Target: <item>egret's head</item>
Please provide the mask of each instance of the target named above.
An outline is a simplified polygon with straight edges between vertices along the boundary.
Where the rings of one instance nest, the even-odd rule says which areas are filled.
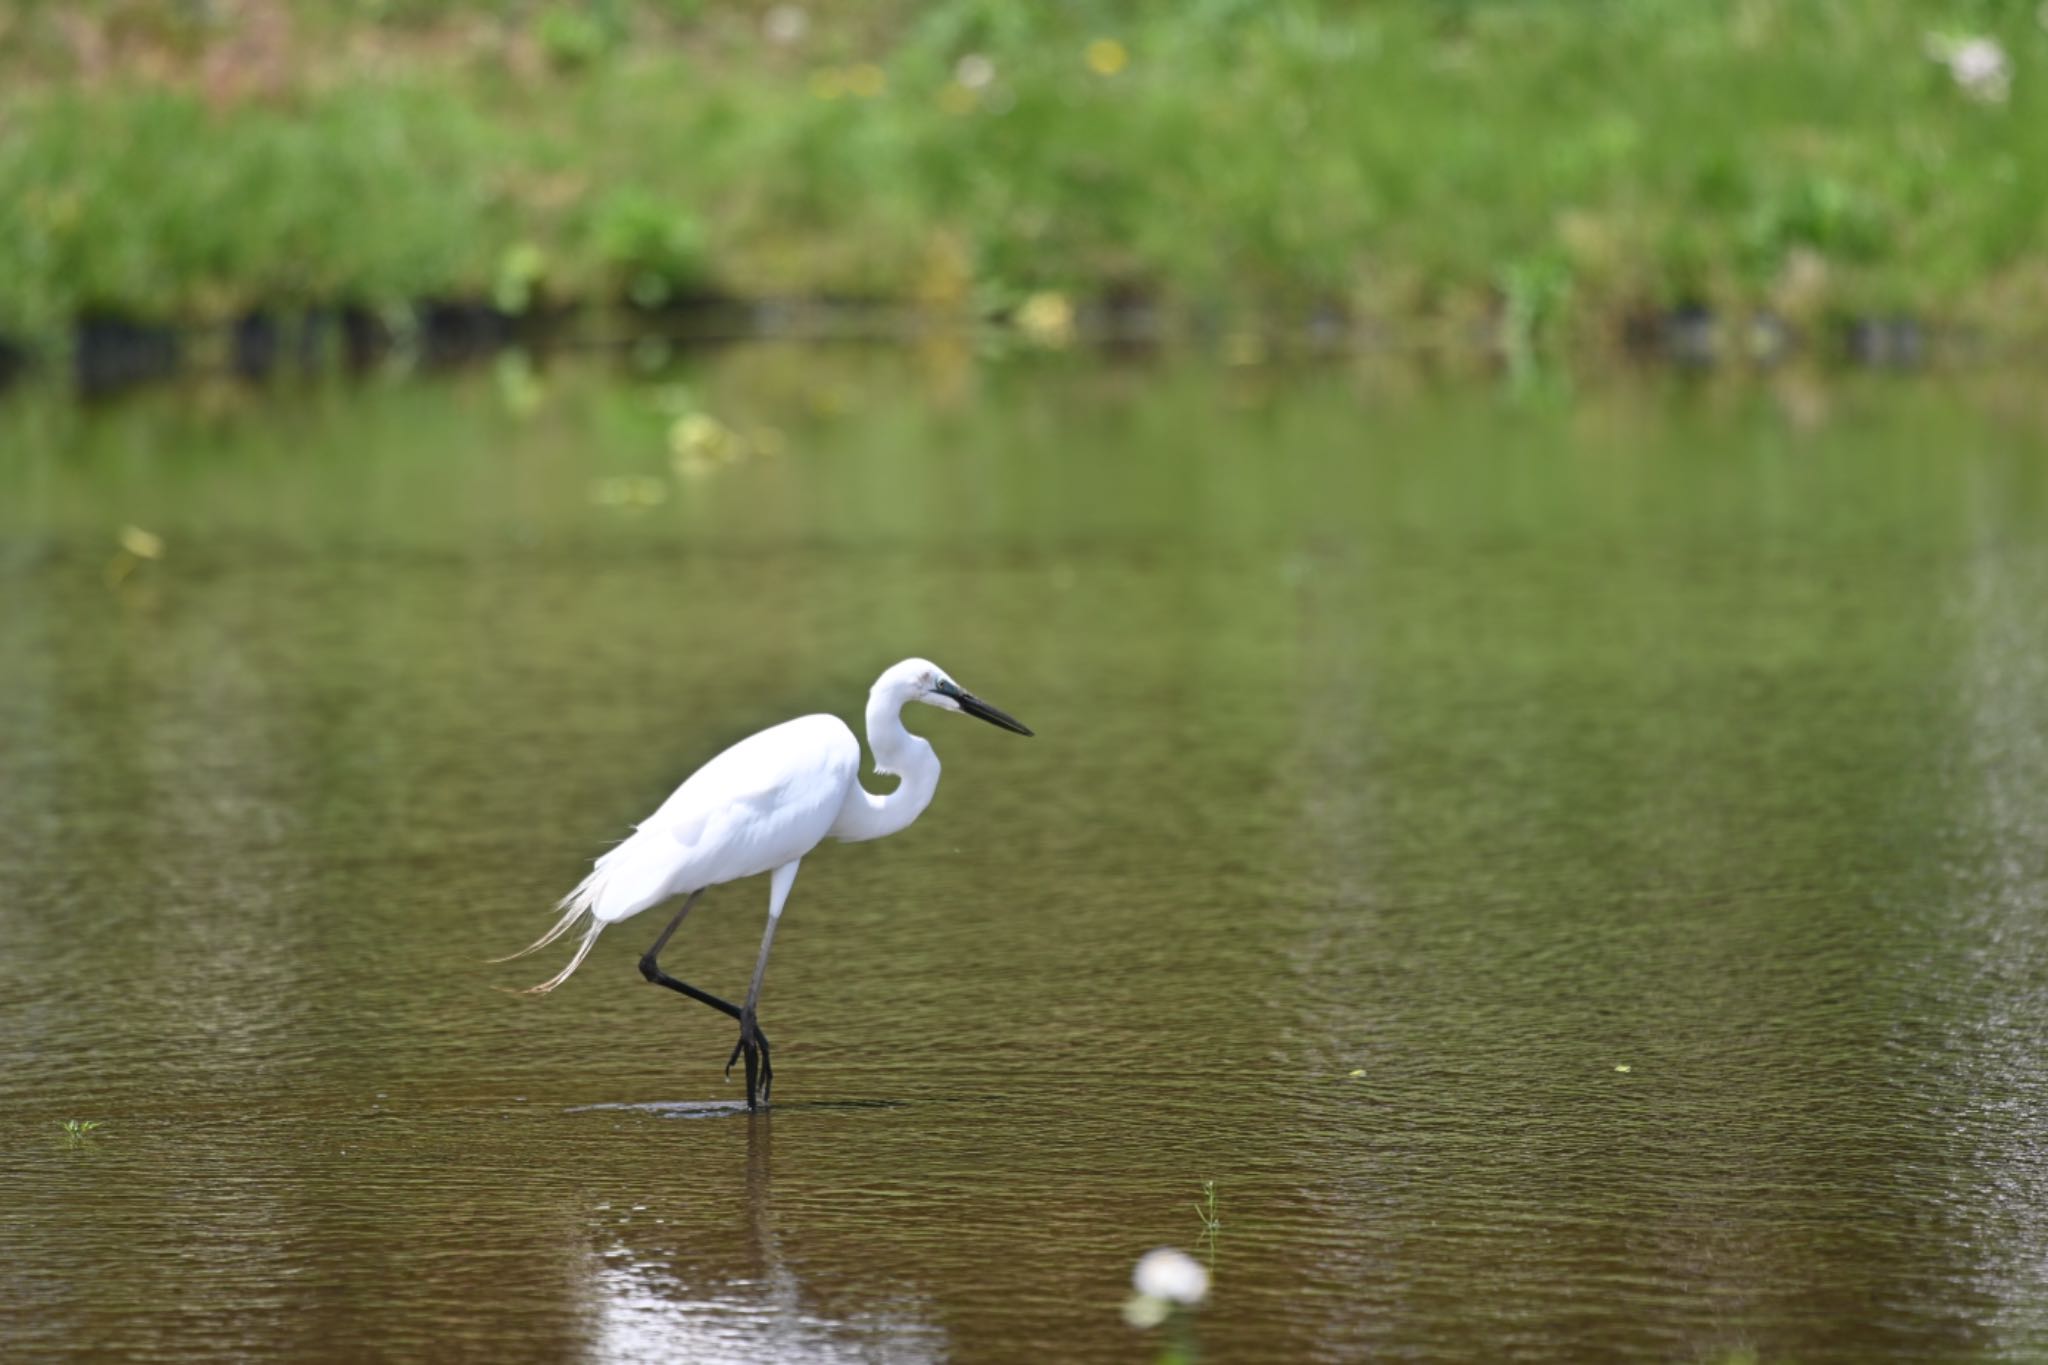
[[[1032,735],[1032,731],[1014,718],[963,689],[936,665],[927,660],[913,658],[902,661],[883,673],[872,689],[872,694],[884,694],[896,699],[898,704],[914,701],[951,711],[963,712],[1019,734]]]

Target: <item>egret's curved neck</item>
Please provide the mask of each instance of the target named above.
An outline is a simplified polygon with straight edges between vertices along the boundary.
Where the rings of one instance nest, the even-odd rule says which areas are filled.
[[[836,837],[849,842],[883,837],[906,828],[923,812],[934,796],[940,775],[940,765],[930,743],[908,731],[901,721],[902,697],[879,691],[871,693],[866,712],[866,727],[878,774],[899,776],[899,782],[894,791],[880,797],[867,791],[856,782],[847,797],[831,833]]]

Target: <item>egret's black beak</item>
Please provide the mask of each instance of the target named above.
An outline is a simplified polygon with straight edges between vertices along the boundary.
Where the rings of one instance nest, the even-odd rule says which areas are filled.
[[[963,712],[1018,734],[1031,736],[1033,731],[1016,719],[999,709],[960,689],[949,681],[942,681],[936,685],[937,692],[954,700]]]

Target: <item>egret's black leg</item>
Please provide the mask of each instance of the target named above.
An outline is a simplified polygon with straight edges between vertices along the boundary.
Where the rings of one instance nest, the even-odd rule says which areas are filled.
[[[756,1010],[777,925],[800,861],[796,860],[777,868],[771,880],[770,911],[746,1001],[740,1012],[741,1031],[735,1055],[745,1058],[748,1108],[757,1109],[757,1082],[760,1102],[765,1103],[772,1084],[772,1068],[766,1039],[760,1034],[756,1019]],[[726,1067],[729,1076],[731,1059]]]
[[[660,936],[640,959],[639,968],[644,978],[652,983],[664,986],[719,1011],[736,1020],[744,1021],[741,1007],[671,976],[662,970],[658,963],[658,956],[702,893],[701,889],[689,896]],[[768,1043],[756,1027],[754,1031],[765,1058]],[[729,1061],[726,1069],[729,1075],[731,1065]]]
[[[739,1018],[739,1009],[731,1003],[667,975],[658,965],[658,956],[703,892],[699,889],[691,893],[658,938],[643,955],[639,965],[641,973],[648,981],[668,987],[735,1018]]]
[[[766,1104],[772,1087],[773,1072],[769,1042],[752,1017],[742,1009],[739,1016],[741,1023],[741,1034],[726,1064],[725,1071],[728,1078],[733,1065],[744,1055],[747,1059],[748,1073],[752,1077],[754,1065],[754,1052],[749,1050],[749,1038],[759,1049],[759,1092],[761,1103]],[[753,1094],[753,1086],[750,1080],[749,1093]]]
[[[734,1019],[741,1018],[741,1008],[717,996],[676,979],[660,969],[650,954],[641,959],[640,969],[644,978],[653,983],[664,986],[711,1007]]]

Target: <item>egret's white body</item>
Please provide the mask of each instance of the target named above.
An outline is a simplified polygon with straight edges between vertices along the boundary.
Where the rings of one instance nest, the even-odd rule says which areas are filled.
[[[584,899],[595,920],[608,925],[630,917],[669,897],[774,870],[801,857],[830,835],[857,777],[861,750],[850,728],[834,716],[812,715],[785,722],[738,742],[695,771],[630,837],[602,856],[569,902]]]
[[[587,914],[591,921],[568,965],[533,992],[554,990],[580,966],[601,930],[675,896],[692,897],[642,961],[643,974],[742,1018],[742,1048],[748,1047],[754,1009],[772,937],[803,856],[828,837],[851,842],[883,837],[910,825],[930,805],[941,769],[931,744],[905,729],[899,712],[911,701],[972,714],[1019,733],[1032,733],[1012,718],[965,692],[929,661],[909,658],[884,672],[870,691],[865,718],[877,773],[900,778],[894,791],[880,797],[859,785],[860,746],[850,728],[834,715],[808,715],[765,729],[729,747],[697,770],[625,840],[597,859],[592,872],[557,906],[562,915],[549,931],[515,958],[554,942]],[[709,887],[771,871],[769,922],[745,1011],[665,977],[653,961],[700,891]],[[751,1107],[753,1054],[748,1050]]]

